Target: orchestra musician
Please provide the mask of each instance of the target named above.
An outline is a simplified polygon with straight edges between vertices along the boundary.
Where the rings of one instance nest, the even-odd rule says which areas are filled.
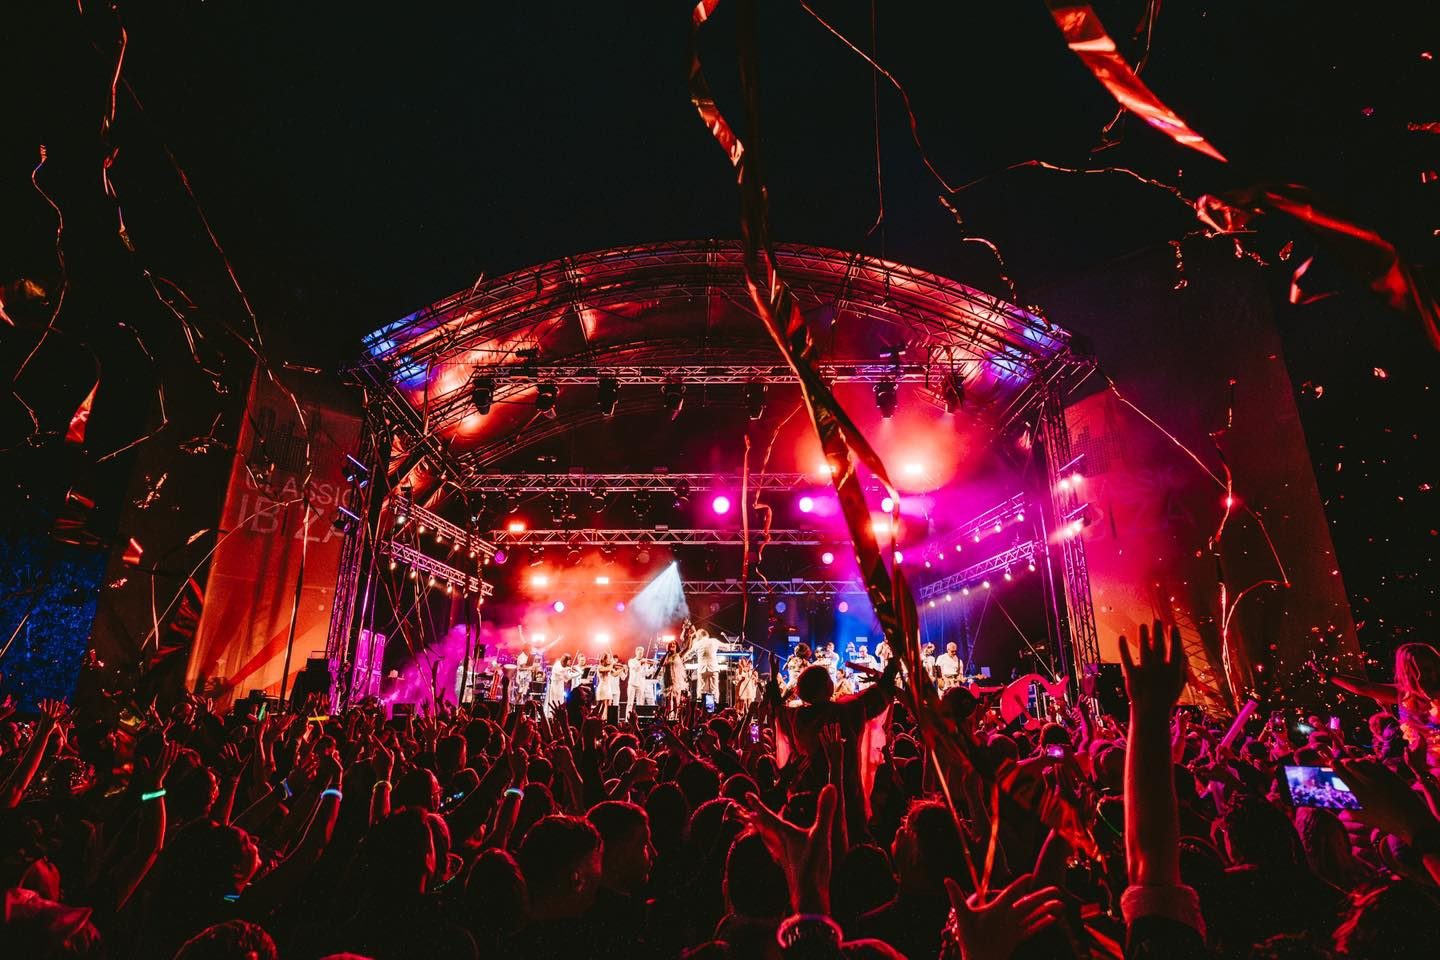
[[[601,709],[601,716],[608,720],[611,707],[615,708],[618,715],[620,674],[623,668],[618,659],[611,652],[607,651],[601,655],[596,671],[596,701]]]
[[[827,642],[817,650],[814,660],[815,664],[826,668],[830,674],[833,682],[838,679],[838,673],[841,665],[835,650],[833,642]]]
[[[874,656],[879,666],[882,670],[893,656],[893,652],[887,640],[881,639],[875,649]]]
[[[623,720],[628,720],[637,705],[654,706],[654,700],[651,676],[657,661],[646,657],[646,649],[642,646],[636,646],[634,656],[624,665],[624,672],[627,679],[626,699]]]
[[[580,675],[580,669],[572,664],[571,654],[565,654],[552,665],[546,689],[545,708],[545,715],[549,717],[554,716],[556,712],[564,707],[570,686]]]
[[[742,713],[749,710],[759,695],[759,676],[754,666],[753,660],[745,657],[737,662],[734,683],[734,695],[737,707]]]
[[[708,694],[717,701],[719,697],[719,674],[720,670],[719,655],[721,644],[719,639],[710,635],[704,628],[695,628],[693,635],[693,639],[685,659],[695,658],[697,666],[697,699],[701,699]]]
[[[523,650],[517,654],[513,672],[506,670],[510,676],[511,684],[509,692],[509,703],[514,704],[523,703],[529,696],[532,683],[541,670],[539,654],[532,645],[530,652]]]
[[[694,626],[687,620],[682,626],[679,639],[670,642],[663,660],[663,675],[665,679],[664,695],[667,715],[672,718],[678,716],[678,712],[686,687],[685,660],[694,637]]]
[[[794,651],[787,661],[785,667],[785,671],[787,678],[787,690],[793,688],[802,672],[810,665],[811,652],[809,646],[803,642],[796,645]]]
[[[938,672],[937,685],[941,693],[953,687],[960,685],[963,673],[963,662],[958,655],[958,648],[956,642],[947,642],[945,652],[936,658],[936,668]]]

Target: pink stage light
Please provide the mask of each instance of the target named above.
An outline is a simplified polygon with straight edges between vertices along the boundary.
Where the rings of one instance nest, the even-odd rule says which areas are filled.
[[[555,613],[563,613],[566,608],[565,602],[558,600],[551,605]]]
[[[835,558],[833,552],[827,551],[822,553],[821,560],[824,565],[829,565],[833,563]]]
[[[850,608],[847,601],[842,600],[838,603],[837,608],[838,612],[843,614],[848,612]]]
[[[718,515],[724,515],[729,513],[732,503],[729,497],[722,494],[714,497],[712,501],[712,510]]]
[[[626,605],[624,601],[617,601],[615,605],[616,612],[622,612],[626,609]]]
[[[904,465],[904,472],[909,475],[918,476],[924,474],[924,468],[923,464],[916,462],[911,462]]]
[[[548,575],[542,574],[536,574],[532,576],[530,581],[532,586],[540,588],[548,586],[550,581]]]
[[[893,555],[894,563],[897,564],[903,564],[904,560],[904,556],[902,552],[898,550],[896,550]]]
[[[894,509],[895,505],[893,498],[887,496],[881,500],[881,510],[887,513],[891,513]]]
[[[494,555],[493,560],[498,565],[502,565],[506,563],[508,559],[508,554],[503,550],[497,550]]]
[[[814,510],[815,502],[813,498],[809,496],[802,496],[798,502],[798,507],[800,512],[808,514]]]

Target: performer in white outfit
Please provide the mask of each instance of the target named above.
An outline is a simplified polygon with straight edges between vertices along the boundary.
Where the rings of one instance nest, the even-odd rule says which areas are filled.
[[[838,678],[839,670],[841,665],[833,643],[829,642],[820,647],[815,654],[814,664],[825,667],[830,674],[833,684]]]
[[[579,670],[571,665],[571,658],[569,654],[565,654],[551,666],[546,690],[545,713],[547,717],[552,716],[565,705],[571,682],[579,675]]]
[[[627,680],[626,687],[626,697],[623,719],[628,720],[633,713],[636,706],[653,706],[655,702],[653,682],[650,676],[656,661],[646,658],[646,649],[642,646],[637,646],[633,657],[629,659],[624,668]]]
[[[701,627],[696,630],[694,639],[687,658],[693,657],[697,664],[697,700],[708,694],[717,700],[719,696],[719,677],[720,669],[719,654],[721,643],[719,639],[710,635]]]
[[[735,705],[742,713],[750,709],[759,693],[759,677],[754,667],[753,661],[749,658],[738,660],[734,686]]]
[[[601,656],[597,670],[597,701],[602,711],[601,716],[608,721],[610,708],[615,707],[618,714],[620,683],[620,673],[623,669],[617,658],[608,651]]]
[[[859,668],[869,668],[867,669],[854,669],[853,681],[857,689],[865,689],[872,683],[875,678],[869,671],[879,671],[879,665],[875,659],[868,651],[867,645],[860,643],[855,656],[849,661]]]
[[[938,672],[938,687],[941,692],[959,684],[961,675],[963,671],[963,663],[958,656],[956,643],[950,641],[946,646],[945,652],[936,658],[936,668]]]

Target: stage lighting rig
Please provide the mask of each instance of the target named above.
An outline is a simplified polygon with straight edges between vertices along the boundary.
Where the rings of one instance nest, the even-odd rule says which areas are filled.
[[[537,387],[535,406],[537,413],[549,419],[557,418],[558,386],[552,382],[542,382]]]
[[[485,415],[491,412],[496,389],[496,382],[493,377],[483,376],[475,376],[471,382],[471,399],[479,414]]]
[[[597,381],[596,405],[604,417],[608,418],[613,417],[618,403],[619,387],[619,380],[613,377],[602,377]]]
[[[892,419],[896,411],[898,399],[897,383],[894,379],[887,378],[876,384],[874,388],[874,398],[883,419]]]
[[[672,421],[677,419],[683,408],[686,390],[685,384],[680,382],[670,382],[662,385],[662,400],[664,408]]]
[[[748,418],[752,421],[760,420],[764,416],[767,388],[767,384],[759,382],[752,382],[746,385],[744,393],[744,402]]]
[[[946,378],[941,391],[941,397],[947,413],[953,416],[959,412],[963,407],[965,399],[965,391],[963,378],[957,374],[949,374]]]
[[[676,483],[674,490],[674,508],[677,510],[683,509],[688,504],[691,491],[691,486],[688,480],[682,479]]]

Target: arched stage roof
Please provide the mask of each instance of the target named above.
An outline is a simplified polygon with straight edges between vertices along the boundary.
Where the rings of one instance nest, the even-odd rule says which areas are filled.
[[[605,419],[595,402],[596,379],[614,375],[622,384],[624,415],[667,417],[660,384],[686,381],[704,383],[707,407],[739,406],[746,383],[793,384],[793,379],[754,312],[746,287],[741,245],[732,240],[668,242],[611,249],[567,257],[476,283],[364,337],[365,356],[353,369],[394,428],[398,455],[422,446],[427,471],[465,486],[465,477],[495,468],[524,449]],[[837,380],[872,384],[882,379],[901,379],[938,407],[947,375],[963,381],[967,410],[999,427],[1010,424],[1045,396],[1072,386],[1092,365],[1065,330],[1003,300],[932,273],[868,255],[785,243],[775,248],[779,269],[793,290],[818,345],[822,374]],[[547,380],[564,386],[554,419],[537,414],[534,404],[537,384]],[[473,400],[477,377],[493,395],[493,405],[483,415]]]

